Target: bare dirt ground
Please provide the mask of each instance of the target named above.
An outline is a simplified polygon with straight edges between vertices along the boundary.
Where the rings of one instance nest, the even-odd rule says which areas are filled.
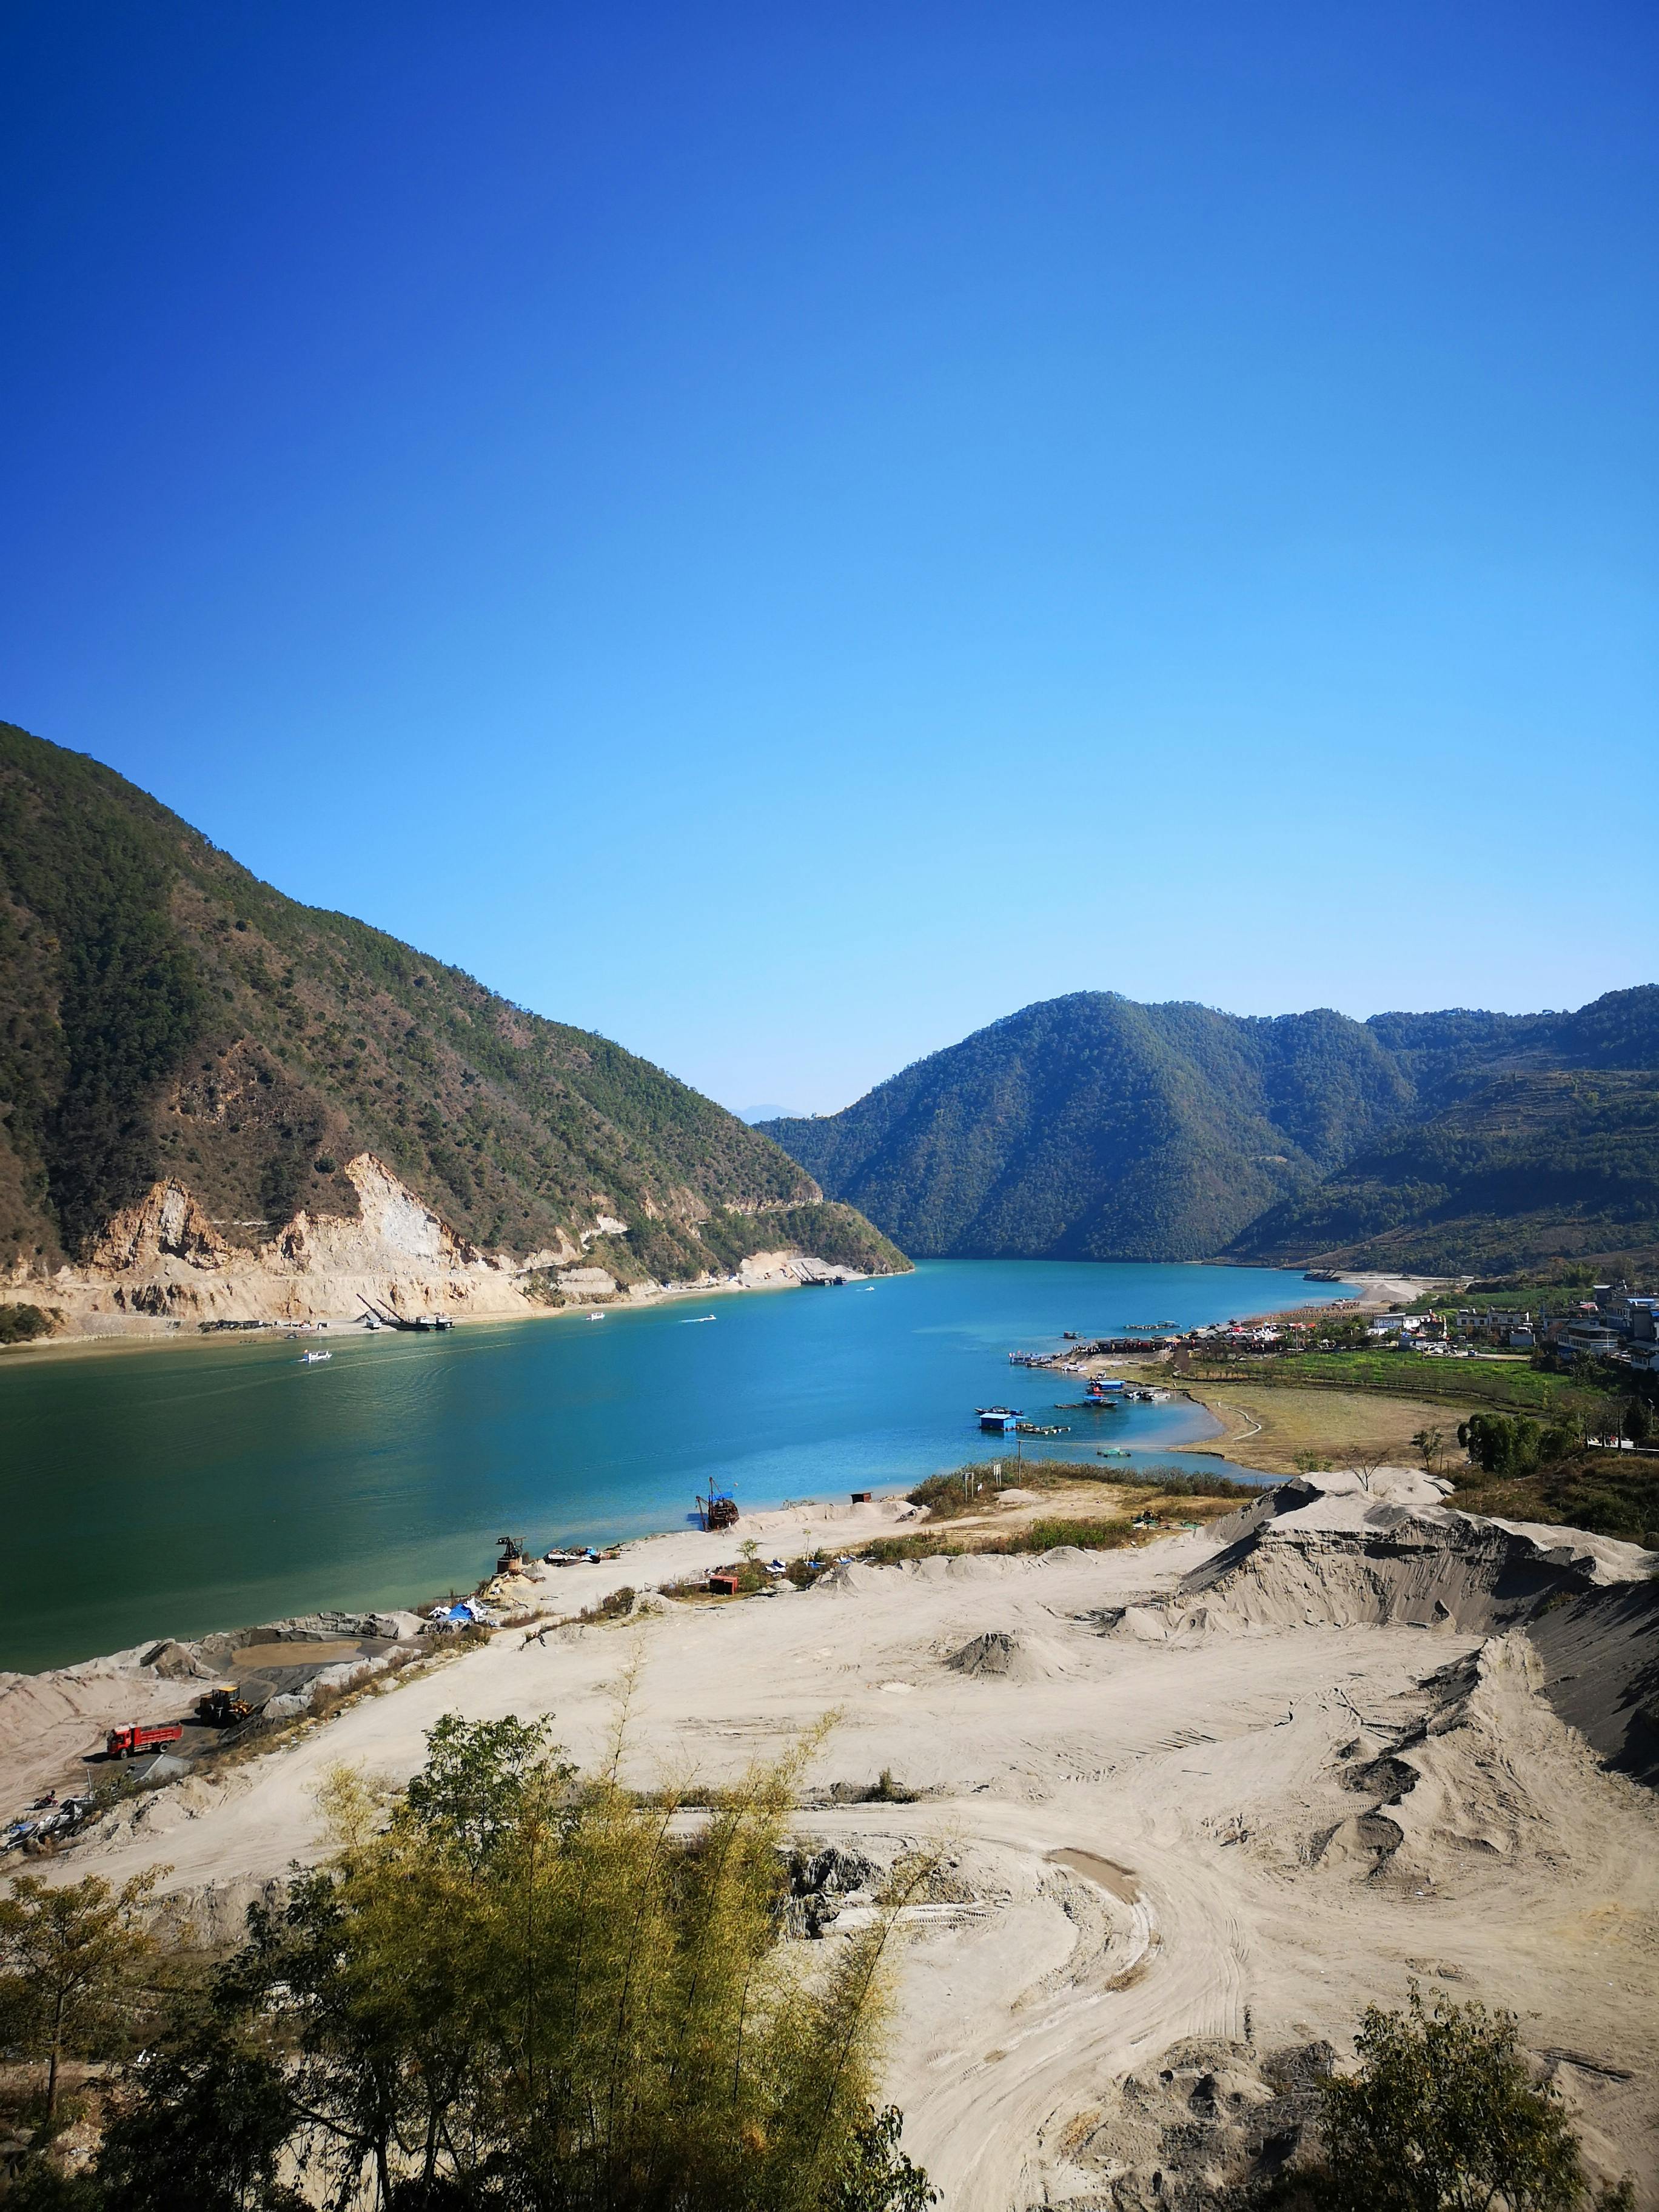
[[[1273,1544],[1240,1566],[1237,1522],[1127,1551],[848,1566],[811,1589],[716,1605],[667,1602],[614,1627],[521,1629],[351,1706],[227,1778],[164,1792],[51,1863],[67,1878],[168,1863],[164,1888],[228,1931],[247,1899],[323,1848],[314,1792],[337,1762],[401,1782],[440,1713],[550,1715],[555,1735],[584,1764],[603,1754],[627,1688],[627,1767],[642,1784],[672,1774],[726,1783],[831,1711],[838,1719],[809,1772],[800,1831],[884,1858],[921,1842],[947,1862],[950,1899],[904,1931],[886,2090],[907,2111],[907,2147],[932,2170],[952,2212],[1147,2203],[1161,2139],[1125,2112],[1128,2081],[1173,2096],[1196,2049],[1248,2084],[1276,2051],[1326,2040],[1345,2051],[1364,2003],[1401,2002],[1410,1981],[1510,2007],[1568,2095],[1601,2170],[1636,2172],[1643,2203],[1655,2203],[1653,2072],[1659,2041],[1659,1808],[1651,1794],[1605,1768],[1539,1693],[1535,1665],[1492,1594],[1447,1578],[1433,1529],[1453,1523],[1420,1475],[1403,1472],[1363,1498],[1350,1476],[1273,1524]],[[547,1571],[535,1595],[568,1611],[618,1585],[668,1581],[732,1555],[732,1535],[653,1539],[608,1566]],[[891,1526],[900,1508],[884,1504],[755,1517],[763,1554]],[[1650,1556],[1559,1533],[1601,1580],[1647,1571]],[[829,1802],[833,1784],[866,1786],[884,1767],[921,1796],[910,1804]],[[1511,1540],[1486,1522],[1486,1553]]]
[[[1207,1382],[1182,1383],[1186,1394],[1224,1424],[1214,1447],[1248,1466],[1281,1474],[1295,1471],[1297,1453],[1321,1455],[1331,1467],[1346,1464],[1352,1455],[1380,1453],[1401,1464],[1411,1464],[1417,1457],[1410,1438],[1425,1428],[1455,1429],[1457,1409],[1372,1392],[1306,1389],[1276,1386],[1253,1390],[1249,1383],[1214,1383]]]

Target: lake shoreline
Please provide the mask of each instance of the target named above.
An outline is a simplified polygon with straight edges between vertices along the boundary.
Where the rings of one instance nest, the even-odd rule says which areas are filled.
[[[337,1316],[307,1321],[264,1320],[257,1327],[204,1328],[198,1324],[144,1325],[142,1318],[129,1327],[60,1334],[0,1346],[0,1362],[9,1357],[58,1355],[114,1349],[223,1346],[324,1337],[354,1343],[378,1334],[418,1334],[423,1332],[396,1329],[382,1322],[371,1331],[360,1316]],[[640,1295],[553,1305],[527,1300],[524,1310],[476,1312],[452,1317],[449,1329],[428,1334],[580,1318],[599,1319],[636,1311],[648,1311],[667,1304],[762,1293],[785,1292],[814,1286],[806,1279],[769,1279],[687,1286],[660,1285]],[[863,1276],[849,1271],[845,1279],[848,1286],[902,1279],[898,1274]]]
[[[346,1315],[307,1321],[269,1320],[256,1328],[204,1329],[198,1325],[154,1323],[139,1316],[123,1327],[60,1333],[0,1347],[0,1360],[78,1353],[96,1350],[257,1341],[340,1333],[342,1340],[355,1341],[371,1334],[359,1316]],[[789,1291],[815,1287],[808,1279],[784,1278],[781,1272],[751,1282],[733,1280],[703,1285],[658,1285],[638,1294],[553,1306],[526,1300],[523,1311],[484,1311],[453,1317],[453,1328],[472,1328],[650,1310],[665,1304],[759,1292]],[[1358,1297],[1334,1299],[1304,1306],[1279,1307],[1237,1316],[1240,1325],[1252,1328],[1282,1320],[1382,1310],[1394,1303],[1407,1303],[1443,1279],[1396,1276],[1359,1271],[1342,1279],[1361,1290]],[[1124,1262],[1104,1261],[1057,1263],[1092,1267],[1190,1265],[1231,1268],[1241,1264],[1224,1261],[1191,1262]],[[903,1278],[902,1273],[865,1275],[848,1270],[842,1287],[863,1287]],[[45,1305],[42,1298],[13,1297],[13,1303]],[[1039,1260],[1013,1264],[1056,1264]],[[30,1285],[11,1285],[13,1294]]]
[[[673,1532],[710,1480],[734,1489],[745,1516],[790,1500],[909,1488],[934,1472],[1016,1453],[980,1429],[975,1409],[1008,1398],[1069,1435],[1024,1442],[1034,1455],[1088,1461],[1101,1445],[1211,1466],[1224,1436],[1210,1414],[1182,1400],[1089,1417],[1061,1404],[1083,1394],[1060,1379],[1010,1370],[1012,1351],[1059,1349],[1066,1329],[1113,1334],[1131,1316],[1168,1314],[1201,1326],[1243,1309],[1288,1305],[1303,1287],[1285,1273],[1114,1267],[1104,1263],[939,1262],[811,1298],[738,1298],[709,1291],[611,1309],[563,1330],[520,1328],[514,1315],[437,1334],[227,1333],[234,1347],[210,1358],[167,1357],[68,1362],[61,1342],[0,1372],[9,1448],[0,1496],[9,1540],[0,1560],[0,1667],[40,1671],[168,1631],[184,1637],[325,1610],[404,1607],[431,1593],[475,1587],[502,1531],[533,1551]],[[214,1340],[178,1331],[162,1342],[199,1346]],[[331,1361],[307,1365],[301,1352],[327,1346]]]
[[[401,1666],[459,1656],[452,1638],[422,1632],[440,1597],[431,1593],[408,1606],[351,1605],[207,1630],[195,1635],[147,1637],[119,1650],[36,1669],[0,1670],[0,1827],[13,1802],[51,1786],[64,1792],[83,1785],[71,1769],[86,1762],[67,1747],[134,1720],[145,1726],[181,1720],[210,1680],[237,1680],[244,1647],[270,1653],[271,1638],[290,1641],[296,1663],[315,1645],[323,1662],[333,1661],[340,1637],[395,1649],[389,1674],[383,1662],[365,1662],[358,1682],[339,1686],[368,1690],[383,1674],[392,1689]],[[744,1513],[736,1526],[715,1532],[686,1526],[643,1533],[607,1547],[612,1557],[554,1565],[534,1554],[501,1581],[506,1595],[483,1601],[494,1615],[492,1638],[508,1641],[520,1631],[526,1644],[574,1625],[620,1589],[641,1592],[650,1601],[663,1589],[696,1581],[733,1560],[746,1542],[756,1542],[762,1554],[826,1556],[844,1565],[875,1538],[928,1526],[932,1516],[896,1486],[878,1488],[868,1498],[809,1497]],[[1024,1492],[1012,1480],[994,1511],[997,1525],[1013,1530],[1054,1507],[1045,1496]],[[1215,1455],[1218,1468],[1269,1489],[1280,1478]],[[982,1533],[986,1516],[983,1513],[939,1524],[945,1532]],[[258,1740],[258,1749],[276,1752],[289,1739],[286,1734]],[[307,1723],[309,1714],[285,1714],[284,1727]],[[496,1579],[486,1572],[476,1590]]]
[[[9,1680],[36,1680],[131,1665],[138,1653],[167,1645],[187,1647],[220,1638],[235,1638],[290,1626],[297,1620],[343,1615],[361,1619],[401,1614],[429,1618],[432,1608],[445,1600],[477,1595],[493,1577],[486,1571],[465,1590],[453,1585],[447,1593],[430,1587],[406,1601],[348,1601],[275,1620],[268,1619],[144,1638],[114,1652],[102,1652],[36,1668],[0,1668],[0,1688]],[[661,1548],[702,1538],[696,1556],[708,1549],[720,1555],[715,1565],[756,1533],[770,1534],[793,1516],[821,1519],[826,1525],[859,1516],[861,1508],[824,1492],[744,1510],[733,1528],[712,1533],[686,1523],[648,1529],[608,1540],[600,1534],[574,1537],[568,1549],[610,1552],[629,1560],[655,1547],[659,1562],[669,1555]],[[1265,1489],[1285,1479],[1282,1474],[1243,1462],[1205,1442],[1182,1439],[1165,1446],[1127,1447],[1118,1466],[1128,1474],[1142,1459],[1166,1467],[1183,1453],[1213,1462],[1231,1479],[1252,1481]],[[617,1559],[555,1566],[532,1549],[525,1561],[530,1577],[538,1583],[548,1579],[580,1595],[597,1564],[606,1569],[601,1596],[627,1578],[612,1571]],[[927,1509],[909,1506],[908,1494],[915,1481],[873,1485],[869,1502],[878,1519],[927,1521]],[[1227,1424],[1189,1389],[1173,1389],[1171,1396],[1186,1400],[1212,1423],[1212,1436],[1225,1436]],[[1087,1480],[1098,1453],[1077,1460],[1080,1480]],[[1005,1487],[1018,1490],[1018,1458],[1005,1462],[1014,1473]],[[478,1556],[486,1559],[492,1545],[480,1526]],[[1031,1440],[1034,1458],[1043,1458],[1041,1438]],[[983,1466],[987,1462],[963,1457],[961,1466]],[[803,1524],[801,1536],[810,1540],[810,1529]],[[669,1567],[678,1571],[678,1553]]]

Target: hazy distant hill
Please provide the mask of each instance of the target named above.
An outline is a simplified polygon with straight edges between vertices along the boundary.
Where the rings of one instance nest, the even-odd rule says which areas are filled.
[[[842,1205],[825,1205],[807,1172],[724,1109],[602,1037],[527,1014],[464,974],[347,916],[299,906],[255,878],[145,793],[103,766],[0,723],[0,1261],[82,1255],[113,1215],[167,1176],[189,1187],[225,1239],[252,1247],[297,1211],[354,1217],[358,1195],[339,1170],[353,1154],[374,1152],[465,1239],[522,1255],[588,1236],[590,1256],[623,1279],[683,1277],[773,1245],[802,1245],[828,1260],[882,1268],[906,1263],[865,1221]],[[592,1236],[601,1212],[626,1221],[629,1237]]]
[[[1659,988],[1613,994],[1575,1013],[1509,1016],[1466,1012],[1379,1016],[1364,1024],[1328,1011],[1268,1018],[1239,1018],[1190,1004],[1143,1006],[1111,994],[1080,993],[1024,1009],[902,1072],[837,1115],[764,1125],[832,1195],[846,1199],[915,1254],[1186,1259],[1227,1251],[1301,1259],[1375,1231],[1327,1233],[1363,1218],[1395,1231],[1418,1218],[1413,1208],[1462,1203],[1447,1176],[1366,1170],[1367,1215],[1343,1176],[1352,1163],[1407,1158],[1388,1149],[1446,1115],[1444,1144],[1470,1146],[1484,1109],[1469,1103],[1495,1076],[1659,1069]],[[1532,1210],[1528,1189],[1549,1190],[1545,1210],[1596,1206],[1601,1245],[1648,1241],[1644,1224],[1659,1212],[1659,1184],[1638,1128],[1614,1137],[1565,1112],[1537,1119],[1525,1146],[1503,1153],[1508,1177],[1471,1178],[1465,1212],[1471,1224]],[[1591,1193],[1572,1180],[1593,1133],[1624,1163]],[[1486,1231],[1449,1226],[1435,1249],[1476,1250]]]

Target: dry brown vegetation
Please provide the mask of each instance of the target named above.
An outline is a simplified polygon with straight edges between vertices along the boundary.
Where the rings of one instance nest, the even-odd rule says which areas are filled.
[[[1426,1401],[1369,1392],[1204,1382],[1188,1386],[1188,1395],[1226,1425],[1218,1446],[1244,1463],[1276,1474],[1295,1473],[1302,1458],[1312,1456],[1334,1468],[1347,1464],[1352,1453],[1382,1451],[1390,1463],[1409,1465],[1420,1463],[1411,1438],[1422,1429],[1447,1426],[1447,1408]]]

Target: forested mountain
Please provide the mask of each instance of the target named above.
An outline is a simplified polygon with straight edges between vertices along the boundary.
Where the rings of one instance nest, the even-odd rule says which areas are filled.
[[[82,1257],[112,1216],[168,1176],[190,1188],[224,1239],[252,1248],[297,1211],[354,1217],[358,1196],[340,1170],[353,1154],[374,1152],[465,1239],[522,1256],[588,1237],[590,1255],[622,1279],[683,1277],[772,1245],[801,1244],[829,1260],[881,1268],[905,1263],[857,1214],[822,1200],[811,1177],[767,1139],[702,1095],[604,1038],[524,1012],[465,975],[347,916],[300,906],[264,884],[158,803],[102,765],[0,723],[0,1263]],[[600,1213],[626,1221],[629,1237],[593,1237]]]
[[[1328,1011],[1269,1018],[1238,1018],[1188,1003],[1145,1006],[1113,994],[1080,993],[1024,1009],[902,1072],[837,1115],[763,1125],[834,1195],[858,1206],[914,1254],[1189,1259],[1227,1250],[1301,1259],[1416,1219],[1413,1206],[1462,1206],[1447,1161],[1469,1161],[1468,1218],[1524,1211],[1531,1177],[1553,1174],[1544,1208],[1591,1208],[1600,1249],[1648,1241],[1642,1225],[1659,1214],[1659,1186],[1638,1129],[1595,1129],[1611,1164],[1594,1191],[1574,1182],[1599,1105],[1534,1111],[1526,1140],[1511,1145],[1486,1090],[1497,1078],[1542,1077],[1560,1070],[1636,1072],[1659,1069],[1659,988],[1613,994],[1576,1012],[1508,1016],[1466,1012],[1382,1015],[1364,1023]],[[1407,1170],[1408,1133],[1440,1127],[1443,1172]],[[1444,1254],[1485,1236],[1450,1227],[1435,1246]],[[1343,1172],[1370,1159],[1363,1201]],[[1474,1173],[1475,1152],[1491,1141],[1491,1175]],[[1364,1218],[1373,1228],[1327,1235]]]
[[[1560,1258],[1659,1249],[1659,1075],[1598,1069],[1502,1073],[1426,1123],[1399,1128],[1304,1195],[1271,1209],[1251,1224],[1232,1248],[1237,1255],[1270,1260],[1317,1255],[1357,1266],[1396,1267],[1437,1274],[1469,1267],[1500,1275]]]

